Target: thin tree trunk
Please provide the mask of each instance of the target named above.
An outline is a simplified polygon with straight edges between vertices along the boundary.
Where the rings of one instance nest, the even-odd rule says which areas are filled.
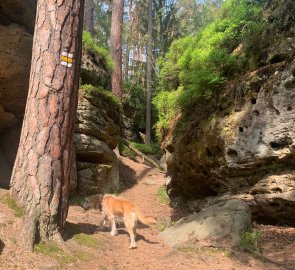
[[[147,89],[146,118],[146,144],[150,144],[151,142],[151,107],[152,87],[152,27],[153,29],[152,20],[152,0],[149,0],[148,7],[148,36],[147,57]]]
[[[130,32],[127,39],[127,42],[126,47],[127,45],[126,51],[124,68],[124,79],[127,80],[128,78],[129,68],[130,50],[132,35],[133,30],[134,16],[135,14],[133,14],[132,9],[133,2],[134,1],[130,0],[129,7],[130,25]],[[134,11],[134,13],[136,12],[136,8]]]
[[[31,250],[37,240],[61,239],[60,234],[64,227],[68,209],[69,176],[71,168],[72,146],[73,140],[74,122],[77,104],[77,96],[79,79],[84,0],[69,0],[65,1],[55,0],[38,0],[34,38],[29,90],[26,108],[18,151],[12,174],[10,192],[26,210],[23,240],[26,247]]]
[[[94,35],[94,0],[85,0],[85,5],[84,22],[84,29],[91,34],[92,38]]]
[[[110,40],[111,56],[115,64],[114,70],[112,74],[112,92],[121,99],[122,95],[122,28],[123,18],[124,0],[113,0],[112,5],[112,16],[111,29]]]

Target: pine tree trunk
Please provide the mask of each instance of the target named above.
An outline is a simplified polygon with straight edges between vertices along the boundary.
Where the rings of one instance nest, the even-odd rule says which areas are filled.
[[[110,40],[111,56],[115,64],[114,70],[112,74],[112,92],[121,99],[122,95],[122,39],[122,28],[123,18],[124,0],[112,0],[112,18],[111,27]]]
[[[16,197],[26,211],[24,222],[24,233],[22,237],[24,244],[28,249],[32,250],[34,243],[39,240],[59,239],[65,223],[68,207],[69,175],[70,175],[73,137],[74,123],[77,104],[77,97],[79,78],[84,0],[69,0],[65,1],[55,0],[38,0],[34,38],[29,90],[20,141],[11,179],[11,194]],[[71,62],[71,55],[63,55],[63,53],[74,54]]]
[[[126,46],[127,46],[126,51],[124,68],[124,79],[127,80],[128,80],[129,67],[130,51],[131,42],[133,30],[134,15],[132,11],[132,9],[133,1],[131,0],[129,2],[129,8],[130,26],[130,31],[127,39],[127,43]]]
[[[94,0],[85,0],[85,4],[84,21],[84,27],[85,31],[89,32],[93,38],[94,34]]]
[[[148,36],[147,57],[147,85],[146,116],[146,144],[150,144],[151,142],[151,107],[152,87],[152,27],[153,29],[152,20],[152,0],[149,0],[148,7]]]

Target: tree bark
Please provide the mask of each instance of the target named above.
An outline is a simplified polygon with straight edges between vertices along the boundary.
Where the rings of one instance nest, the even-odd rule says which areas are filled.
[[[146,114],[146,144],[151,144],[151,107],[152,87],[152,27],[153,29],[152,20],[152,0],[149,0],[148,7],[148,35],[147,56],[147,85]]]
[[[60,234],[63,230],[68,210],[69,177],[71,168],[72,146],[73,140],[74,122],[77,104],[77,96],[79,80],[84,0],[69,0],[65,1],[57,0],[38,0],[37,9],[29,90],[19,146],[12,174],[10,192],[26,210],[23,240],[26,247],[32,251],[34,243],[38,240],[44,240],[61,239]]]
[[[93,38],[94,34],[94,0],[85,0],[85,4],[84,21],[84,27],[85,31],[89,32]]]
[[[110,40],[111,56],[113,60],[115,65],[114,70],[112,74],[112,92],[121,99],[122,95],[122,28],[123,18],[124,0],[112,0],[112,16],[111,29]]]
[[[129,71],[129,67],[130,51],[131,42],[133,30],[134,14],[135,11],[136,13],[136,9],[135,8],[133,13],[132,9],[133,1],[131,0],[129,2],[129,8],[130,26],[130,31],[127,39],[125,60],[124,69],[124,79],[127,80],[128,80]]]

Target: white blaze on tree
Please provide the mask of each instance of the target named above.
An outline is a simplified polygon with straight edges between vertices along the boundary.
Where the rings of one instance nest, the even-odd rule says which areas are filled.
[[[77,96],[79,80],[84,0],[69,0],[65,1],[57,0],[39,0],[37,7],[29,90],[20,141],[11,179],[11,194],[16,197],[26,211],[23,240],[27,248],[32,249],[37,237],[43,240],[60,239],[60,233],[63,229],[68,209],[69,175],[70,175],[73,137],[75,115],[77,104]]]

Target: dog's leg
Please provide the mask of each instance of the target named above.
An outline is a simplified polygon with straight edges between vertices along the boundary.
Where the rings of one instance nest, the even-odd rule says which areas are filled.
[[[114,236],[118,235],[118,233],[116,227],[115,218],[116,217],[112,216],[110,218],[112,228],[111,231],[111,235]]]
[[[124,220],[125,226],[129,234],[130,238],[130,245],[129,247],[130,249],[137,248],[136,241],[135,243],[136,229],[136,218],[135,213],[131,213],[129,216],[124,218]]]
[[[103,215],[103,219],[102,224],[103,226],[107,225],[108,219],[106,215],[104,213]]]

